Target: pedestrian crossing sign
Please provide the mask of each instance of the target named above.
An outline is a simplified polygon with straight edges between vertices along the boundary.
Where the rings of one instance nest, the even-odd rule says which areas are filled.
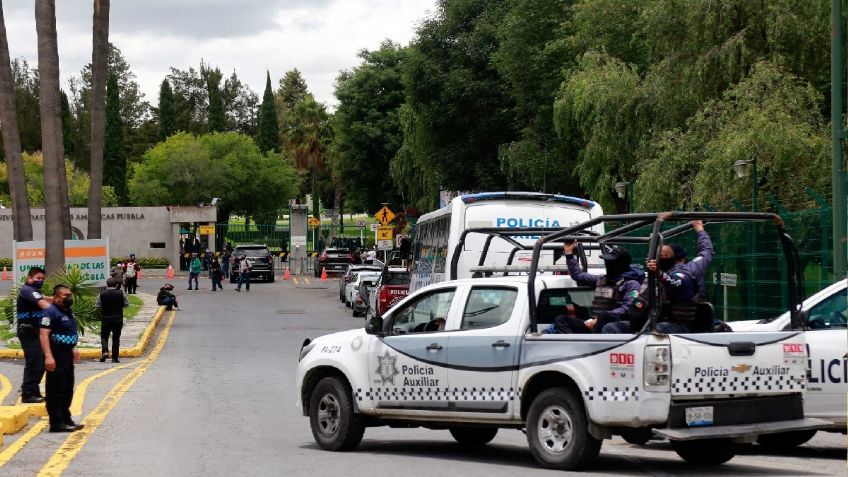
[[[396,217],[396,216],[387,206],[383,206],[375,215],[375,217],[381,224],[386,225],[392,222]]]
[[[320,220],[313,216],[308,219],[308,223],[310,227],[314,229],[320,225]]]

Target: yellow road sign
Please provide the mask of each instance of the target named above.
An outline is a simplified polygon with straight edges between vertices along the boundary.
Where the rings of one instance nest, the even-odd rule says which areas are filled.
[[[377,240],[393,240],[393,227],[389,226],[382,226],[377,231]]]
[[[198,227],[198,233],[201,235],[214,235],[215,231],[215,226],[211,225],[202,225]]]
[[[375,217],[381,224],[386,225],[390,223],[395,219],[396,215],[385,205],[382,209],[375,214]]]
[[[313,216],[308,219],[308,225],[314,229],[320,225],[320,220]]]

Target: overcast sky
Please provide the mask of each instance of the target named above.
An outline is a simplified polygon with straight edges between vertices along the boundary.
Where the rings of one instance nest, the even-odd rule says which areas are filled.
[[[334,105],[333,84],[339,71],[358,65],[357,52],[363,48],[374,49],[386,38],[404,44],[412,40],[417,23],[434,9],[435,0],[115,0],[111,2],[110,41],[120,49],[137,76],[147,101],[156,106],[159,85],[171,66],[183,69],[199,65],[201,58],[228,74],[234,70],[262,98],[266,69],[270,70],[274,88],[285,71],[298,67],[318,100]],[[64,83],[91,60],[92,0],[57,0],[57,22],[61,75]],[[23,56],[35,66],[37,55],[33,0],[6,0],[3,4],[11,57]]]

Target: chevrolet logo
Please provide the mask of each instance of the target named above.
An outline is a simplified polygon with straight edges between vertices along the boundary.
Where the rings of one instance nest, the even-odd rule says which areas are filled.
[[[731,367],[731,370],[740,373],[744,373],[751,369],[753,367],[745,363],[741,364],[735,365]]]

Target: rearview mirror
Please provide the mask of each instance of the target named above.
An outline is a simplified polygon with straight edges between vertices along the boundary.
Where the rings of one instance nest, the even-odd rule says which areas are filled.
[[[377,335],[381,334],[383,326],[383,319],[380,317],[373,317],[368,323],[365,327],[365,333],[372,335]]]

